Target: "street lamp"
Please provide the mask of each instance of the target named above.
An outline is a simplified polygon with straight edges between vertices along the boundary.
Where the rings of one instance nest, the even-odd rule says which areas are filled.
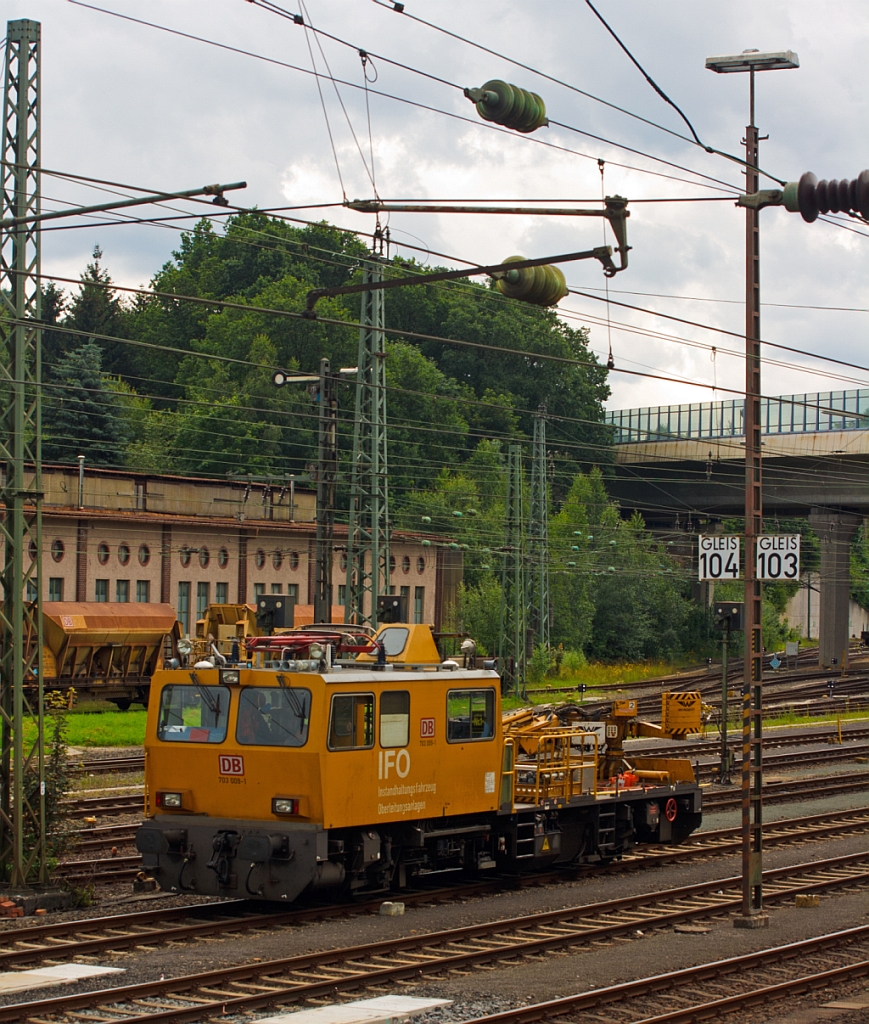
[[[761,378],[760,349],[759,208],[746,207],[746,377],[744,419],[745,437],[745,583],[744,597],[745,641],[743,682],[742,788],[742,916],[734,919],[734,926],[754,928],[768,925],[770,919],[763,911],[762,888],[762,604],[761,582],[755,578],[755,538],[762,533],[761,450],[761,421],[760,412]],[[720,74],[748,72],[750,77],[750,114],[745,136],[746,195],[758,192],[758,132],[755,122],[755,71],[799,68],[798,56],[790,50],[767,52],[747,50],[740,54],[708,57],[705,67]]]

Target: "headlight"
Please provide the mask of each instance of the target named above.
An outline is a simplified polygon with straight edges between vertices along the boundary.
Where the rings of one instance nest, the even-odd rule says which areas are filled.
[[[239,671],[237,670],[222,670],[220,673],[220,677],[221,683],[229,685],[238,685],[240,680]]]
[[[188,639],[182,638],[177,641],[176,648],[178,653],[185,656],[189,655],[193,650],[193,643]]]
[[[272,810],[274,814],[298,814],[299,800],[295,798],[281,798],[277,797],[272,799]]]
[[[312,659],[318,660],[323,656],[324,650],[322,645],[316,642],[309,645],[309,657]]]
[[[174,809],[180,809],[182,806],[182,794],[177,792],[158,792],[156,795],[156,802],[158,807]]]

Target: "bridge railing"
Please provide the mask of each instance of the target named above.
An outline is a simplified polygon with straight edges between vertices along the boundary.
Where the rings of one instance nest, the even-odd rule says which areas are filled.
[[[716,402],[661,406],[609,411],[605,412],[605,422],[614,429],[615,444],[684,439],[712,439],[744,436],[744,402],[740,398]],[[869,425],[869,389],[855,389],[761,399],[761,424],[763,434],[780,434],[867,429]]]

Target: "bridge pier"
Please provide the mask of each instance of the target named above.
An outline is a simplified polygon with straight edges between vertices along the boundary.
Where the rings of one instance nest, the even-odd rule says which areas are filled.
[[[863,517],[854,513],[813,508],[809,516],[810,524],[818,536],[820,544],[819,594],[820,598],[819,633],[819,664],[826,668],[842,664],[843,652],[847,651],[849,640],[850,558],[851,541],[862,523]]]

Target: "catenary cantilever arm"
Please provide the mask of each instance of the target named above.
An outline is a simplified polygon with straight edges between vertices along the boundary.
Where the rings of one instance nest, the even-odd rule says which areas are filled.
[[[398,278],[387,279],[382,281],[315,289],[307,292],[306,307],[302,315],[311,319],[316,318],[315,304],[320,298],[415,285],[425,285],[441,281],[483,274],[495,278],[502,277],[510,271],[594,258],[600,260],[608,277],[618,271],[612,260],[612,248],[606,245],[589,250],[560,255],[471,268]]]

